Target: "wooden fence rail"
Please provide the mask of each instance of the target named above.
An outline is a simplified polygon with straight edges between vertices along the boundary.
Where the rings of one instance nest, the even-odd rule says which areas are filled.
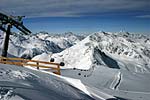
[[[48,62],[35,60],[31,60],[19,58],[14,58],[0,57],[0,63],[7,64],[15,65],[20,66],[29,66],[34,67],[38,69],[47,69],[52,72],[59,75],[61,74],[60,69],[60,64],[58,63]]]

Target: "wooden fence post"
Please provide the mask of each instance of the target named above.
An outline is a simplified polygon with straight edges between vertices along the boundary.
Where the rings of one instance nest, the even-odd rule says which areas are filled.
[[[39,71],[39,62],[37,62],[37,68]]]
[[[61,75],[60,69],[60,65],[57,65],[58,69],[58,75]]]

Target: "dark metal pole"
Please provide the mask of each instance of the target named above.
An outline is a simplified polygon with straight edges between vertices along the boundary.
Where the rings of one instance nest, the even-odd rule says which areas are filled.
[[[3,57],[7,57],[7,54],[9,42],[9,38],[11,30],[11,26],[12,28],[11,24],[8,24],[6,33],[5,37],[2,51],[2,55]]]

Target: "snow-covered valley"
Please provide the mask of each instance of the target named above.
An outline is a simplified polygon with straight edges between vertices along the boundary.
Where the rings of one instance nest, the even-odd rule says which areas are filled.
[[[71,33],[63,35],[52,35],[41,33],[29,37],[27,36],[20,36],[20,38],[13,36],[11,38],[9,53],[11,55],[19,57],[26,57],[27,55],[34,60],[48,61],[48,63],[51,58],[55,58],[55,62],[64,62],[65,66],[61,67],[61,76],[55,75],[54,74],[42,71],[32,70],[25,68],[21,68],[16,66],[4,65],[0,64],[0,76],[1,80],[0,82],[1,86],[0,91],[1,95],[0,97],[7,100],[7,98],[11,100],[18,98],[38,100],[61,100],[67,100],[65,99],[74,100],[93,100],[149,100],[150,96],[150,38],[149,36],[135,34],[131,34],[127,32],[117,33],[102,32],[98,32],[90,35],[85,38],[82,36],[78,36]],[[33,92],[33,94],[29,94],[27,91]],[[2,37],[0,41],[2,45]],[[30,88],[26,90],[24,88]],[[21,94],[20,91],[24,91]],[[16,87],[15,89],[11,87]],[[19,89],[17,88],[22,87]]]

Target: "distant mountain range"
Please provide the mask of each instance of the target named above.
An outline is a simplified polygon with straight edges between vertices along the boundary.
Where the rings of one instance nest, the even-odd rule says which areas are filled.
[[[46,32],[39,32],[39,33],[28,35],[24,35],[16,33],[12,33],[12,35],[10,37],[9,49],[8,51],[9,55],[15,56],[18,57],[26,58],[30,59],[37,55],[41,54],[45,52],[46,53],[56,53],[60,52],[65,49],[72,46],[73,45],[77,43],[85,37],[83,36],[77,35],[70,32],[63,34],[50,34]],[[1,33],[0,38],[0,47],[2,48],[3,45],[2,45],[4,37],[4,34]]]

